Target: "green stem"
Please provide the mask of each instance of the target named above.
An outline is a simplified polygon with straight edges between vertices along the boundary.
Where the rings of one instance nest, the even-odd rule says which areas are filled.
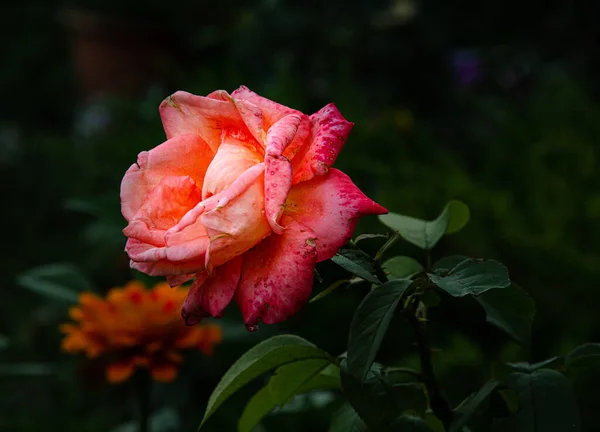
[[[151,382],[149,374],[144,370],[139,370],[135,376],[136,384],[136,395],[138,400],[139,408],[138,417],[139,415],[139,423],[138,432],[149,432],[150,397],[151,391]]]
[[[422,324],[415,314],[415,306],[406,309],[406,316],[415,336],[415,341],[418,349],[421,367],[421,378],[427,390],[432,411],[444,425],[445,429],[449,431],[453,418],[453,414],[449,405],[442,395],[432,366],[431,353],[424,331]]]

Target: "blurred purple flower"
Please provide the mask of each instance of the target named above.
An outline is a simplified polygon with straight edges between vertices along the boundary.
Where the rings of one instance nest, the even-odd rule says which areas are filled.
[[[461,86],[468,86],[476,84],[480,79],[482,75],[482,66],[480,61],[475,52],[470,50],[460,50],[454,52],[452,55],[452,67],[457,83]]]

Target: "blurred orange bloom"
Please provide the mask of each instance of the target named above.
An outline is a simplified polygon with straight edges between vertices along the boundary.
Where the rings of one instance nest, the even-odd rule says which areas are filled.
[[[63,350],[69,353],[83,352],[90,358],[106,357],[109,363],[106,370],[107,381],[117,383],[127,380],[137,368],[146,368],[153,380],[165,382],[171,381],[177,376],[178,366],[182,360],[180,350],[193,348],[198,349],[206,355],[212,355],[215,344],[221,343],[222,337],[221,327],[213,324],[190,327],[185,325],[180,314],[181,308],[189,290],[182,287],[172,288],[166,283],[158,283],[152,290],[147,290],[142,282],[132,281],[125,286],[111,289],[104,299],[92,293],[81,293],[78,306],[70,308],[69,313],[75,323],[62,324],[60,328],[65,335],[61,345]]]

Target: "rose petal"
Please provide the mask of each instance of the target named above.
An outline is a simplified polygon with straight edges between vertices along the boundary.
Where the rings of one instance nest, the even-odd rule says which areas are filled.
[[[233,296],[239,281],[241,271],[242,261],[242,257],[237,257],[215,269],[212,275],[208,276],[206,272],[198,274],[190,289],[182,308],[182,316],[187,325],[195,325],[207,316],[221,317],[225,308],[230,302]]]
[[[277,121],[269,130],[267,134],[267,143],[265,161],[265,214],[270,225],[275,233],[280,234],[283,229],[278,223],[279,218],[282,213],[285,201],[292,184],[292,166],[290,162],[282,153],[293,140],[301,121],[301,116],[294,114],[290,114]]]
[[[295,136],[301,121],[301,116],[296,114],[291,114],[282,118],[270,127],[267,133],[266,151],[268,155],[273,155],[277,156],[281,155],[286,148],[291,142]]]
[[[270,100],[261,96],[244,86],[242,86],[231,93],[231,97],[249,102],[254,105],[260,108],[262,112],[263,126],[263,130],[268,130],[272,125],[285,116],[291,114],[300,114],[299,112],[290,108]]]
[[[214,153],[198,135],[182,135],[171,139],[149,151],[140,152],[137,163],[132,165],[127,171],[121,183],[121,209],[123,215],[129,222],[143,204],[149,194],[160,182],[165,176],[190,176],[195,182],[197,187],[202,190],[205,174],[213,157]]]
[[[180,231],[169,231],[165,234],[166,250],[166,258],[170,261],[175,262],[205,259],[205,255],[209,245],[209,238],[205,228],[199,219],[196,222],[189,225]]]
[[[243,192],[228,202],[224,206],[220,206],[209,212],[202,214],[200,220],[205,227],[210,238],[210,245],[207,255],[206,267],[218,266],[245,252],[257,244],[271,232],[271,228],[264,214],[264,183],[262,174]]]
[[[272,235],[264,240],[253,249],[245,254],[240,281],[235,296],[235,300],[239,305],[247,325],[252,326],[257,324],[260,319],[267,324],[271,324],[280,322],[295,314],[309,298],[312,288],[314,268],[317,256],[314,241],[315,233],[303,225],[285,216],[282,220],[287,228],[282,235]]]
[[[292,167],[290,161],[284,156],[278,156],[268,155],[266,159],[265,170],[265,215],[273,231],[277,234],[281,234],[285,228],[278,224],[279,219],[283,212],[286,199],[289,191],[292,185]]]
[[[336,169],[331,169],[327,174],[293,186],[288,196],[285,207],[284,214],[309,227],[315,232],[318,262],[331,258],[351,237],[359,217],[371,214],[381,214],[388,213],[386,209],[364,195],[353,183],[347,175]]]
[[[260,123],[265,134],[276,123],[284,117],[288,115],[296,115],[300,117],[301,121],[293,140],[288,146],[283,155],[290,159],[292,159],[296,153],[304,144],[310,133],[311,125],[309,117],[299,111],[293,109],[277,103],[261,96],[255,93],[244,86],[234,91],[231,95],[244,121],[259,143],[264,144],[265,139],[259,139],[258,124],[258,118],[259,114],[256,110],[260,111]],[[264,137],[264,133],[259,135]]]
[[[205,256],[209,241],[205,236],[204,249],[195,255],[196,258],[183,261],[174,261],[169,259],[166,247],[159,248],[132,238],[128,239],[126,246],[126,250],[131,260],[130,267],[151,276],[157,276],[180,275],[192,273],[203,270],[205,263]]]
[[[333,164],[344,144],[354,124],[346,121],[337,109],[334,104],[329,104],[316,113],[310,116],[311,130],[310,144],[306,145],[298,151],[292,162],[294,169],[293,183],[295,184],[309,180],[314,177],[325,174]]]
[[[245,100],[233,99],[233,101],[243,121],[251,134],[259,145],[261,151],[264,151],[265,145],[265,138],[263,130],[263,115],[261,109],[257,106]]]
[[[166,247],[158,247],[148,243],[130,237],[126,243],[125,249],[131,260],[138,262],[153,262],[167,259],[166,258]]]
[[[195,274],[191,273],[192,274],[186,274],[173,276],[169,275],[165,277],[170,287],[175,287],[183,284],[194,278]]]
[[[159,108],[165,132],[168,138],[191,133],[198,135],[209,145],[213,152],[216,152],[220,144],[221,131],[226,128],[238,129],[244,124],[235,106],[231,101],[207,97],[198,96],[182,91],[178,91],[164,100]]]
[[[167,231],[166,236],[166,240],[168,245],[170,236],[183,230],[192,225],[197,224],[201,215],[212,210],[217,210],[225,206],[231,201],[243,193],[260,177],[262,177],[264,170],[264,163],[260,163],[249,168],[245,171],[226,189],[216,194],[211,196],[197,204],[194,208],[187,212],[178,223]]]
[[[177,262],[175,263],[167,260],[163,260],[154,262],[136,262],[132,260],[130,262],[130,267],[147,275],[156,277],[161,276],[173,276],[189,274],[204,270],[205,262],[204,258],[200,260],[185,262]]]
[[[128,225],[123,231],[126,236],[160,247],[165,246],[165,232],[179,222],[182,217],[201,200],[201,191],[196,185],[195,181],[190,176],[166,176],[147,197],[144,203],[135,214]]]
[[[203,200],[228,188],[249,168],[262,162],[262,157],[242,142],[236,140],[231,137],[227,137],[228,139],[222,143],[207,170],[202,192]]]

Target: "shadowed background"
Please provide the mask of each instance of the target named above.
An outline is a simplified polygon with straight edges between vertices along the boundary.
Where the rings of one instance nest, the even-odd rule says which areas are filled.
[[[433,219],[449,199],[458,198],[471,206],[472,220],[463,232],[444,239],[435,255],[454,253],[499,259],[509,267],[512,278],[529,292],[538,305],[530,349],[518,350],[495,334],[473,331],[466,337],[446,335],[436,360],[442,380],[455,386],[454,404],[478,387],[473,370],[489,353],[500,349],[507,358],[539,360],[568,352],[574,345],[600,339],[597,306],[600,300],[600,181],[597,175],[600,133],[598,92],[600,3],[594,0],[569,2],[494,2],[425,0],[301,1],[138,2],[131,0],[30,1],[1,6],[3,55],[0,79],[3,103],[0,107],[0,175],[4,250],[2,254],[0,323],[0,429],[5,431],[125,431],[135,409],[127,387],[105,384],[102,365],[61,353],[58,324],[67,319],[65,303],[25,289],[22,273],[43,264],[56,269],[61,285],[78,290],[76,275],[85,275],[100,293],[140,276],[129,269],[118,192],[121,177],[138,153],[164,141],[157,105],[177,89],[204,95],[216,89],[233,90],[242,84],[277,102],[311,114],[332,100],[355,127],[335,166],[348,173],[364,192],[394,212]],[[277,328],[262,327],[254,335],[243,331],[235,305],[224,319],[225,341],[212,358],[190,355],[175,383],[156,386],[151,403],[161,418],[155,431],[194,430],[201,418],[208,395],[231,362],[260,339],[279,331],[294,331],[333,353],[344,352],[349,320],[365,289],[340,291],[304,309],[298,316]],[[298,402],[263,422],[265,431],[325,430],[335,405],[328,393],[313,399]],[[231,430],[255,386],[233,397],[208,424],[206,430]],[[358,232],[386,232],[374,217],[360,222]],[[600,430],[597,417],[584,415],[585,430]],[[392,334],[388,352],[409,352],[413,347],[396,345]],[[587,396],[580,401],[585,413],[600,401]],[[401,243],[396,250],[422,258],[416,249]],[[339,270],[326,263],[322,272]]]

